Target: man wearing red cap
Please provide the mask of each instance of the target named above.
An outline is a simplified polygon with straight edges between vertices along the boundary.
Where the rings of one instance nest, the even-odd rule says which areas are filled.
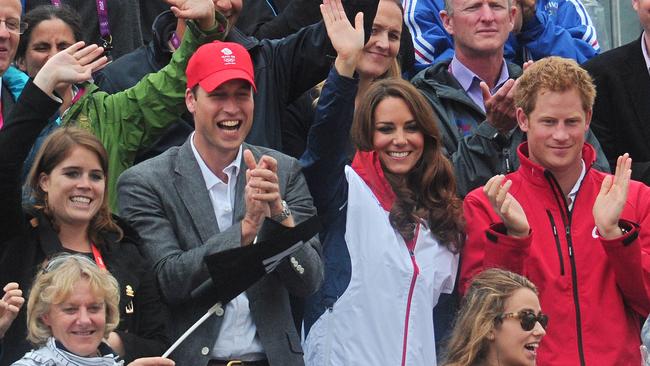
[[[263,240],[271,226],[279,224],[290,227],[316,213],[297,160],[273,150],[243,143],[252,125],[255,86],[253,66],[247,50],[235,43],[217,42],[201,46],[190,60],[187,69],[186,106],[195,119],[195,130],[185,143],[128,170],[122,175],[118,184],[121,213],[138,231],[142,238],[145,252],[153,261],[163,297],[170,306],[175,322],[170,326],[177,337],[193,324],[212,304],[206,295],[191,296],[192,291],[208,280],[209,275],[203,260],[204,256]],[[220,309],[190,336],[171,356],[177,363],[185,365],[225,365],[234,360],[243,361],[245,365],[303,365],[300,341],[294,325],[289,303],[289,294],[305,296],[317,290],[323,276],[319,242],[314,237],[268,275]]]

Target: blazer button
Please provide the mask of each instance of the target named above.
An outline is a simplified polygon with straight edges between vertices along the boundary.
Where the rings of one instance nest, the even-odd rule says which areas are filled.
[[[291,256],[290,261],[294,267],[299,264],[298,263],[298,262],[295,257],[292,257]]]
[[[209,352],[209,348],[207,347],[203,347],[201,350],[201,354],[205,356],[208,355]]]

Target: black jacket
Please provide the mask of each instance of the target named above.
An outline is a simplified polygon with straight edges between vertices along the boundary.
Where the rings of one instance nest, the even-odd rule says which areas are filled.
[[[261,39],[277,39],[285,37],[300,30],[303,27],[318,22],[321,18],[319,7],[320,1],[316,0],[245,0],[241,13],[237,20],[236,26],[245,34]]]
[[[641,181],[650,186],[650,121],[650,75],[646,66],[641,47],[642,37],[632,42],[599,55],[588,61],[582,66],[593,76],[597,91],[593,112],[591,128],[599,140],[611,166],[614,167],[618,156],[628,152],[633,160],[632,167],[632,179]]]
[[[21,188],[19,183],[23,161],[36,137],[48,120],[33,119],[35,109],[41,108],[32,94],[35,90],[29,82],[21,97],[28,103],[17,103],[9,118],[11,122],[0,133],[0,208],[0,284],[18,282],[25,295],[29,292],[36,272],[43,260],[55,254],[65,251],[49,221],[39,212],[24,211],[21,205]],[[170,343],[166,333],[167,309],[161,302],[151,267],[139,251],[139,238],[136,232],[121,220],[116,218],[125,235],[120,241],[114,233],[102,233],[105,243],[97,243],[108,270],[118,281],[120,288],[120,323],[117,330],[124,344],[127,362],[140,357],[161,355]],[[26,306],[23,306],[17,318],[7,332],[3,341],[3,353],[0,365],[8,365],[20,358],[31,348],[26,339]],[[133,312],[125,311],[129,301],[133,301]],[[133,290],[127,292],[127,285]]]

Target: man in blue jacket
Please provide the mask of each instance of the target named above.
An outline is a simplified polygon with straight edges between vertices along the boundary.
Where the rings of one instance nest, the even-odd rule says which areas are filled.
[[[584,7],[579,0],[515,0],[509,2],[517,8],[514,29],[505,46],[505,58],[509,61],[522,65],[524,61],[535,60],[552,55],[575,59],[580,64],[599,53],[599,47],[594,26]],[[405,0],[405,23],[412,35],[415,49],[416,67],[422,69],[440,60],[449,59],[453,56],[454,41],[441,22],[440,11],[450,7],[451,0]],[[470,8],[479,0],[465,0],[462,8]]]

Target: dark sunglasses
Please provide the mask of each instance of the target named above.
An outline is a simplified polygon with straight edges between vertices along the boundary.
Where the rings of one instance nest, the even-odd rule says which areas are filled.
[[[504,319],[513,317],[511,318],[519,319],[522,329],[526,331],[530,331],[534,328],[536,323],[539,322],[542,327],[546,330],[549,320],[548,315],[541,313],[537,315],[530,311],[522,311],[515,313],[504,313],[497,318],[502,321]]]

